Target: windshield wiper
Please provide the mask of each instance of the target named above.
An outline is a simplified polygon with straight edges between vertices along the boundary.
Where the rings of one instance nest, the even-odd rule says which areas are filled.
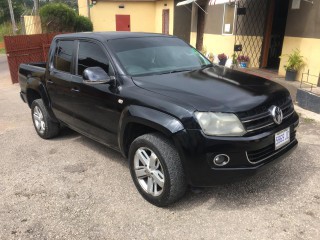
[[[179,70],[174,70],[168,71],[157,73],[157,75],[168,74],[182,72],[195,70],[193,69],[183,69]]]

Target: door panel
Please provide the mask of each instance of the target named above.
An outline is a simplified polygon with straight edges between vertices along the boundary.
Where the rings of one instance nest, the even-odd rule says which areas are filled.
[[[50,97],[52,105],[52,109],[57,118],[62,121],[68,124],[72,124],[72,105],[70,102],[70,82],[72,77],[71,73],[71,69],[73,54],[73,41],[61,41],[57,43],[57,50],[56,48],[53,64],[53,69],[49,73],[47,77],[47,87],[48,93]]]
[[[130,31],[130,15],[116,15],[116,31]]]
[[[117,146],[117,130],[120,117],[121,111],[118,107],[118,93],[115,88],[111,87],[110,85],[104,84],[88,85],[83,83],[83,79],[82,74],[85,69],[89,67],[100,67],[110,75],[108,76],[114,76],[113,69],[108,59],[108,55],[101,45],[93,42],[81,41],[80,40],[77,61],[77,72],[75,76],[73,76],[71,83],[71,88],[74,89],[72,103],[73,101],[74,117],[74,125],[78,130],[87,134],[111,146]]]
[[[74,120],[73,124],[75,128],[99,140],[108,145],[116,147],[117,145],[117,130],[121,112],[117,107],[118,96],[113,92],[109,85],[105,84],[89,85],[84,84],[82,76],[74,76],[74,77],[71,83],[72,88],[79,90],[73,92],[73,98]]]
[[[162,33],[165,34],[169,35],[169,9],[165,9],[163,10],[162,19]]]

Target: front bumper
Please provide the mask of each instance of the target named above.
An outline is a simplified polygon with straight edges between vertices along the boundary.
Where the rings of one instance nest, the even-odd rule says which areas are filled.
[[[212,137],[204,135],[201,130],[187,130],[181,131],[174,136],[174,140],[179,152],[184,168],[186,176],[190,184],[194,186],[211,186],[217,183],[222,183],[234,181],[245,176],[252,175],[289,155],[296,147],[298,143],[295,137],[296,129],[299,123],[299,116],[295,113],[285,122],[277,127],[259,134],[247,137]],[[288,127],[290,128],[290,142],[276,151],[274,147],[274,134]],[[213,158],[219,154],[227,154],[230,158],[230,162],[226,165],[222,167],[214,165]]]

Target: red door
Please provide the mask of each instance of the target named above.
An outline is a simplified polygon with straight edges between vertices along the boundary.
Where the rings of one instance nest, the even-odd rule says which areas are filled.
[[[130,15],[116,15],[116,31],[130,31]]]
[[[169,35],[169,9],[164,9],[162,15],[162,33],[168,35]]]

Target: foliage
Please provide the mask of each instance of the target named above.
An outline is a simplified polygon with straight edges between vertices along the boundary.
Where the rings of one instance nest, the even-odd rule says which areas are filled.
[[[232,64],[236,65],[237,63],[237,57],[236,53],[233,53],[232,56]]]
[[[50,3],[40,8],[40,15],[42,24],[42,28],[43,32],[71,32],[74,30],[74,26],[76,22],[77,15],[76,12],[65,4],[61,3]]]
[[[32,8],[33,4],[33,0],[15,0],[11,2],[13,3],[12,4],[15,20],[16,22],[20,22],[20,18],[21,16],[27,8]],[[2,24],[8,21],[11,21],[10,13],[9,8],[8,1],[6,0],[0,0],[0,24]]]
[[[291,54],[286,54],[279,57],[281,58],[286,57],[288,58],[287,63],[284,67],[287,72],[287,70],[291,70],[298,71],[304,64],[304,57],[300,54],[300,50],[299,49],[295,49]]]
[[[46,5],[46,4],[55,3],[63,3],[67,5],[74,10],[76,10],[78,13],[78,0],[40,0],[40,7],[42,7]]]
[[[12,25],[11,22],[5,22],[1,24],[0,25],[0,42],[4,41],[3,40],[3,37],[7,35],[12,35],[13,33]],[[18,35],[21,31],[21,27],[20,23],[17,23],[16,26],[18,30],[17,33]]]
[[[86,17],[78,15],[75,10],[71,8],[65,4],[61,3],[49,3],[40,8],[40,15],[42,24],[42,28],[43,32],[72,32],[77,31],[75,32],[88,31],[93,31],[93,25],[90,19]]]
[[[11,23],[7,22],[6,22],[0,25],[0,42],[4,41],[3,40],[3,37],[6,35],[11,35],[12,33],[12,28]]]
[[[76,20],[74,27],[74,31],[76,32],[93,31],[93,25],[90,19],[86,17],[82,16],[78,16],[77,15]]]
[[[237,59],[239,63],[240,62],[249,62],[250,60],[251,59],[247,56],[243,55],[239,55]]]
[[[207,48],[207,46],[203,46],[200,52],[204,55],[206,55],[208,51]]]

